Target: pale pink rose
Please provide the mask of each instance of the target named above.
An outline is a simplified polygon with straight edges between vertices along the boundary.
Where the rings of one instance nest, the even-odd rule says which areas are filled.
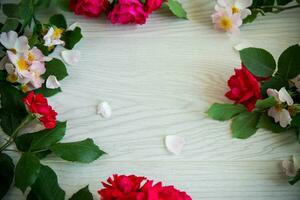
[[[230,33],[235,35],[240,33],[239,27],[242,25],[242,20],[240,14],[240,13],[233,14],[231,10],[219,8],[211,17],[214,24],[215,29],[221,31]]]

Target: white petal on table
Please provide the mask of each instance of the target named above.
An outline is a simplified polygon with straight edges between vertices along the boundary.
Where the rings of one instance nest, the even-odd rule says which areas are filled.
[[[104,102],[106,101],[99,103],[97,107],[97,114],[99,114],[104,118],[110,118],[112,114],[112,110],[110,104],[109,106],[108,102]]]
[[[71,65],[75,65],[80,61],[81,55],[80,51],[76,50],[65,50],[61,52],[61,55],[63,59],[67,64]]]
[[[76,22],[72,24],[67,28],[67,30],[71,30],[71,31],[75,29],[76,27],[80,27],[78,22]]]
[[[168,151],[176,155],[179,155],[181,152],[185,143],[185,139],[183,137],[175,135],[169,135],[165,137],[165,144]]]
[[[51,75],[47,78],[46,83],[46,88],[53,89],[59,88],[60,86],[60,84],[57,79],[56,76],[52,75]]]

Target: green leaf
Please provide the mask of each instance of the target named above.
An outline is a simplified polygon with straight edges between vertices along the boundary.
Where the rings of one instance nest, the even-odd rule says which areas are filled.
[[[26,152],[22,154],[22,155],[16,166],[15,179],[15,184],[17,188],[18,188],[24,193],[27,187],[31,186],[36,180],[38,176],[40,169],[41,165],[38,158],[33,154],[29,152]]]
[[[278,62],[278,74],[284,78],[285,79],[291,79],[295,77],[300,74],[300,47],[297,43],[297,45],[292,46],[285,50],[280,56]]]
[[[174,15],[180,18],[184,18],[187,19],[187,15],[186,11],[185,11],[180,3],[176,0],[169,0],[168,3],[167,3],[170,10]]]
[[[275,123],[274,119],[270,117],[265,113],[263,114],[262,114],[257,125],[257,128],[263,128],[271,131],[275,133],[278,133],[286,131],[288,129],[283,128],[277,123]]]
[[[21,123],[25,115],[21,112],[18,110],[13,110],[1,109],[1,112],[0,117],[1,121],[0,124],[3,131],[9,136],[13,134],[13,133],[16,129]]]
[[[72,11],[70,9],[70,5],[69,7],[70,3],[70,0],[61,0],[57,1],[57,3],[60,9],[62,9],[64,11],[70,11],[68,12]]]
[[[244,105],[238,104],[224,104],[214,103],[209,109],[207,112],[208,116],[212,118],[213,119],[221,121],[229,120],[230,119],[238,114],[247,110]]]
[[[3,130],[7,135],[11,135],[18,126],[27,115],[27,112],[24,105],[22,101],[24,94],[20,91],[8,83],[6,82],[0,82],[1,107],[2,107],[0,115],[1,122],[0,123],[1,127]]]
[[[300,0],[296,0],[297,3],[300,4]]]
[[[15,31],[18,27],[20,23],[19,22],[17,19],[7,19],[4,24],[2,28],[1,27],[1,32],[7,32],[13,30],[11,31]]]
[[[7,74],[8,73],[4,70],[0,70],[0,81],[2,81],[6,80]]]
[[[292,124],[292,126],[300,128],[300,114],[298,114],[292,118],[291,126]]]
[[[0,178],[1,182],[0,187],[0,199],[2,199],[8,191],[13,180],[14,172],[14,165],[12,159],[7,155],[3,153],[0,153]]]
[[[276,100],[273,96],[271,96],[265,99],[261,99],[257,100],[255,107],[259,109],[266,109],[271,107],[275,105],[276,105],[277,101]]]
[[[62,37],[62,39],[65,43],[65,46],[63,46],[67,49],[71,49],[81,40],[82,36],[81,32],[81,28],[77,27],[73,30],[69,30],[64,33]]]
[[[53,170],[49,167],[44,165],[41,165],[40,172],[38,177],[35,182],[31,187],[33,192],[38,198],[38,199],[47,200],[64,200],[65,198],[65,193],[60,187],[58,183],[57,176]]]
[[[31,189],[29,193],[27,196],[26,200],[39,200],[39,199],[34,193]]]
[[[293,185],[299,181],[300,179],[300,169],[298,169],[296,176],[290,179],[289,182],[292,186]]]
[[[88,186],[87,186],[83,188],[79,190],[79,191],[72,195],[72,197],[68,200],[93,200],[93,196],[89,190]]]
[[[42,150],[43,149],[48,150],[51,145],[55,144],[63,138],[65,134],[66,128],[66,122],[60,122],[58,121],[55,128],[51,129],[46,129],[38,132],[32,133],[27,133],[17,137],[15,141],[17,148],[21,151],[29,151],[29,149],[32,151]]]
[[[268,80],[264,83],[262,84],[261,91],[264,97],[268,96],[267,95],[267,89],[270,88],[274,89],[279,90],[283,87],[287,87],[289,85],[288,81],[284,79],[278,75],[275,75],[275,76]]]
[[[7,17],[12,18],[19,18],[18,8],[18,4],[15,4],[10,3],[6,4],[3,4],[2,7],[3,12]]]
[[[56,95],[58,93],[62,92],[61,88],[52,89],[46,88],[45,84],[43,84],[41,88],[34,90],[36,94],[41,94],[45,97],[48,97]]]
[[[243,112],[234,118],[232,124],[231,123],[231,128],[233,133],[233,137],[241,139],[245,139],[248,138],[254,134],[257,130],[257,126],[260,116],[260,114],[255,112]]]
[[[35,7],[35,9],[42,9],[50,7],[51,1],[52,0],[36,0]]]
[[[294,0],[276,0],[278,6],[279,5],[285,5],[293,1]]]
[[[54,145],[50,148],[53,152],[55,154],[65,160],[69,161],[73,161],[85,163],[89,163],[97,159],[106,152],[101,151],[97,145],[95,145],[92,139],[87,139],[85,140],[76,142],[64,143],[58,143]]]
[[[68,76],[67,70],[66,67],[62,61],[56,58],[54,58],[50,61],[45,63],[46,70],[45,74],[42,75],[45,80],[46,78],[47,80],[48,76],[52,75],[56,76],[57,80],[61,80]]]
[[[18,12],[19,18],[23,20],[23,25],[24,27],[28,25],[30,26],[33,18],[34,12],[34,0],[21,0],[18,7]]]
[[[254,75],[260,77],[267,77],[272,76],[273,73],[276,68],[276,63],[273,57],[270,53],[263,49],[258,48],[254,48],[250,47],[252,48],[246,48],[240,51],[240,55],[242,62],[249,71]]]
[[[21,109],[26,110],[22,101],[25,95],[20,91],[14,87],[10,84],[5,82],[0,82],[0,86],[1,102],[2,108],[8,109],[11,110],[17,109]]]
[[[67,122],[57,122],[56,127],[52,129],[47,129],[34,133],[33,134],[33,138],[30,149],[32,151],[42,150],[45,149],[49,149],[51,145],[55,144],[56,143],[61,140],[64,136],[65,135],[66,127]]]
[[[61,28],[66,29],[67,27],[67,23],[65,18],[62,14],[58,14],[53,16],[49,19],[50,24],[51,24],[59,28]]]

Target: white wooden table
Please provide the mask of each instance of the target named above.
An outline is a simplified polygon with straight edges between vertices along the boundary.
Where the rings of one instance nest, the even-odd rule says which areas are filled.
[[[221,123],[207,118],[205,112],[213,102],[229,102],[223,95],[228,89],[225,81],[233,74],[234,67],[239,67],[240,62],[238,53],[232,47],[241,42],[250,42],[256,47],[266,48],[278,58],[279,54],[289,46],[300,42],[300,10],[290,10],[277,15],[269,14],[265,17],[259,17],[254,23],[243,26],[239,37],[230,37],[213,29],[210,16],[213,10],[214,0],[186,0],[182,2],[188,13],[189,20],[179,20],[163,11],[152,14],[145,26],[116,26],[103,19],[89,19],[82,17],[76,17],[71,14],[66,15],[70,23],[78,21],[83,30],[84,38],[76,48],[82,52],[82,58],[79,64],[68,68],[70,76],[62,82],[63,92],[49,100],[58,112],[60,120],[68,120],[68,130],[64,141],[72,141],[90,137],[109,154],[88,165],[68,163],[51,155],[44,163],[53,167],[58,174],[60,183],[69,196],[80,188],[88,184],[96,199],[98,199],[97,190],[101,187],[100,182],[114,173],[143,175],[155,180],[161,180],[166,184],[173,184],[180,189],[185,190],[196,200],[206,199],[221,200],[269,200],[300,200],[300,184],[291,187],[279,166],[280,161],[295,153],[300,153],[300,145],[296,143],[295,136],[289,133],[278,135],[262,130],[248,140],[238,140],[231,137],[228,122]],[[170,134],[182,135],[187,142],[181,155],[175,156],[168,153],[164,146],[164,137]],[[108,101],[113,109],[113,118],[104,120],[96,113],[96,105],[103,100]],[[24,199],[20,191],[13,189],[5,199],[9,200]]]

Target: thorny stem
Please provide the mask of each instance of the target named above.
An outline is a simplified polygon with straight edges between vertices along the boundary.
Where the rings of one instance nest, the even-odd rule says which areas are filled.
[[[15,130],[9,138],[0,148],[0,152],[1,152],[7,148],[7,147],[13,143],[15,139],[18,135],[19,131],[27,124],[33,120],[33,118],[31,114],[28,114],[21,123]]]

